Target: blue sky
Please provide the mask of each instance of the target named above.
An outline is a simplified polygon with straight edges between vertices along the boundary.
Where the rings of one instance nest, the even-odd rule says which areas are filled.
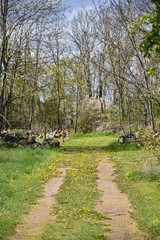
[[[86,8],[91,8],[93,7],[93,3],[92,0],[70,0],[70,8],[71,6],[70,11],[71,11],[68,16],[68,19],[72,19],[78,11],[82,10],[84,6]],[[99,2],[97,1],[99,0],[94,0],[95,3]]]
[[[82,7],[82,3],[84,7],[88,7],[93,5],[93,4],[92,0],[71,0],[71,3],[72,9],[76,10],[77,9],[78,9]]]

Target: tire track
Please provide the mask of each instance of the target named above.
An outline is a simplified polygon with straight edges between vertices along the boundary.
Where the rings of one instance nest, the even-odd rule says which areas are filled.
[[[59,189],[63,182],[63,180],[66,174],[67,169],[63,168],[57,169],[62,172],[62,173],[60,177],[54,177],[47,182],[44,187],[43,196],[43,198],[38,199],[37,204],[33,206],[29,214],[30,215],[25,215],[23,221],[22,219],[22,224],[17,226],[15,234],[10,237],[9,240],[18,240],[16,239],[25,240],[35,240],[39,239],[38,237],[42,232],[45,225],[51,220],[52,216],[50,215],[52,211],[52,206],[54,202],[54,195],[58,193]]]
[[[102,161],[99,166],[98,168],[99,172],[98,177],[99,175],[99,180],[97,181],[98,185],[98,189],[102,192],[102,198],[98,205],[96,207],[96,211],[100,212],[100,213],[108,215],[112,219],[110,220],[105,220],[104,223],[110,224],[112,232],[108,236],[113,240],[138,240],[143,239],[143,237],[139,230],[138,230],[136,222],[132,219],[129,212],[132,212],[129,201],[126,195],[120,192],[115,182],[114,181],[114,169],[112,164],[111,163]]]

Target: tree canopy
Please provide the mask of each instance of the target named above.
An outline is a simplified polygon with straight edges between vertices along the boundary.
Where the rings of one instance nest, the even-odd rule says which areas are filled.
[[[1,36],[0,47],[0,131],[6,128],[17,128],[32,129],[41,131],[45,124],[50,131],[59,128],[63,125],[67,128],[74,127],[75,131],[79,130],[85,132],[95,130],[101,126],[120,126],[121,130],[130,132],[139,128],[145,128],[150,125],[154,132],[159,129],[160,125],[159,121],[160,109],[159,75],[160,69],[159,63],[160,43],[160,4],[158,0],[123,0],[101,1],[94,3],[92,9],[84,8],[75,14],[73,18],[69,18],[69,2],[64,0],[50,0],[44,1],[38,0],[21,1],[1,0],[0,32]]]

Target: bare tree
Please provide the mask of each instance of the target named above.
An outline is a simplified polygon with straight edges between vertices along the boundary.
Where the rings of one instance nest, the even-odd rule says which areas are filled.
[[[92,62],[93,52],[95,45],[96,38],[95,37],[93,25],[88,14],[88,12],[82,11],[77,14],[74,18],[72,22],[72,30],[70,34],[71,40],[74,45],[73,52],[74,56],[81,61],[84,67],[84,70],[86,77],[87,95],[88,93],[89,98],[91,98],[93,94],[92,83],[93,70],[92,69]]]
[[[8,86],[8,77],[11,73],[12,63],[15,57],[15,55],[18,56],[17,52],[22,53],[18,55],[23,55],[22,47],[24,39],[21,38],[21,43],[15,41],[14,36],[20,31],[18,30],[23,28],[24,33],[28,25],[34,25],[37,19],[45,19],[46,23],[49,19],[51,22],[51,16],[55,16],[62,12],[66,6],[63,0],[57,0],[53,2],[52,0],[43,1],[39,0],[30,0],[26,1],[18,0],[1,0],[0,11],[0,31],[2,40],[0,44],[0,73],[1,81],[0,104],[0,131],[1,131],[3,124],[4,115],[6,106],[11,102],[11,96],[8,102],[4,100],[6,99],[5,94],[6,89]],[[11,85],[13,89],[13,80]],[[16,67],[19,60],[15,60],[17,61]]]

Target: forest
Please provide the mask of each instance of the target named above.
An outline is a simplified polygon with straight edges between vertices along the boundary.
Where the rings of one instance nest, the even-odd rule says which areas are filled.
[[[26,129],[40,131],[46,126],[48,130],[61,129],[63,124],[66,129],[73,127],[74,131],[90,132],[105,126],[105,129],[115,126],[125,133],[148,127],[154,132],[160,130],[160,81],[159,77],[160,69],[159,65],[160,55],[160,5],[159,0],[108,0],[93,2],[93,8],[84,8],[71,17],[70,10],[70,2],[66,0],[25,0],[1,0],[0,23],[0,32],[1,36],[0,45],[0,131],[7,129]]]

